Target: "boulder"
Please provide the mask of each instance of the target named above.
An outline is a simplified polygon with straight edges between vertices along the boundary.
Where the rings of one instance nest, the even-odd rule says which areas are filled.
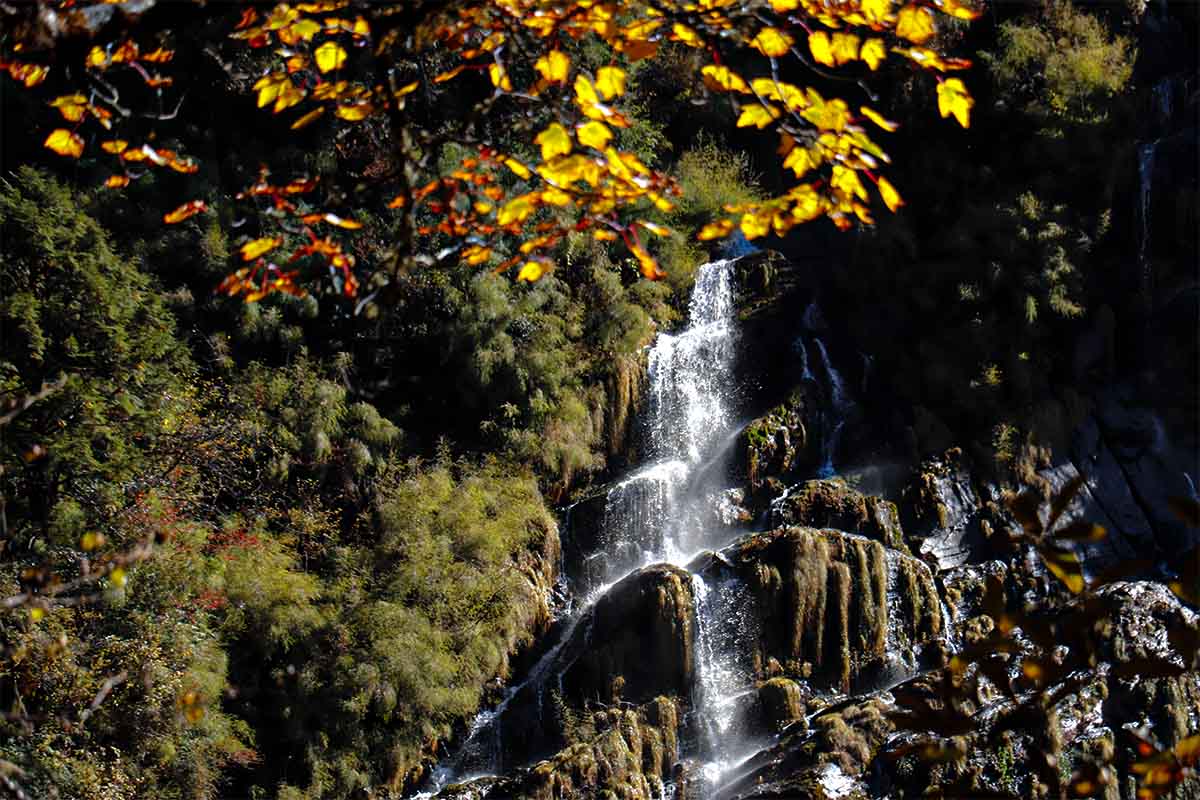
[[[830,528],[861,535],[879,542],[892,549],[908,552],[896,505],[875,496],[864,496],[840,478],[810,480],[792,491],[772,505],[771,518],[772,525]]]
[[[913,667],[921,654],[942,632],[941,604],[927,566],[911,557],[884,548],[879,542],[839,531],[802,528],[783,528],[745,538],[722,553],[728,566],[754,598],[761,627],[753,660],[761,666],[777,661],[788,675],[805,678],[814,689],[845,691],[891,680],[888,670],[900,663]]]
[[[942,570],[981,560],[988,554],[989,513],[985,501],[996,501],[999,496],[998,489],[988,486],[984,498],[978,493],[970,472],[962,462],[960,451],[950,450],[943,458],[925,462],[903,492],[900,506],[902,524],[911,548]]]
[[[757,505],[763,507],[771,494],[776,494],[782,486],[792,482],[800,475],[816,466],[815,461],[819,457],[810,441],[806,420],[809,405],[804,387],[800,386],[793,391],[787,400],[747,425],[739,434],[735,467],[738,478],[744,481]]]
[[[550,758],[503,778],[483,778],[443,790],[438,796],[439,800],[475,800],[482,797],[507,798],[514,800],[553,800],[577,797],[609,797],[627,800],[647,800],[670,797],[666,783],[672,778],[679,755],[679,744],[676,732],[679,726],[679,709],[674,700],[660,697],[637,708],[616,708],[578,713],[572,718],[566,746]]]

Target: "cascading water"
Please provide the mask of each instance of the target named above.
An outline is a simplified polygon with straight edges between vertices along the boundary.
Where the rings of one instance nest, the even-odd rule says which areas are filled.
[[[1154,289],[1153,282],[1153,272],[1148,255],[1148,248],[1151,230],[1151,197],[1155,155],[1158,142],[1157,140],[1139,146],[1139,197],[1138,214],[1140,226],[1140,233],[1138,241],[1138,262],[1142,284],[1142,290],[1148,301],[1152,298]]]
[[[854,404],[846,391],[844,381],[841,375],[831,362],[825,344],[820,338],[815,338],[815,342],[826,381],[829,396],[827,405],[822,412],[824,434],[821,441],[822,462],[817,472],[817,476],[823,478],[835,475],[834,460],[848,414]]]
[[[648,564],[666,562],[681,566],[709,541],[707,520],[717,518],[712,493],[690,485],[710,465],[716,451],[729,443],[734,420],[730,412],[736,335],[731,260],[703,264],[697,271],[686,328],[675,334],[660,334],[649,354],[649,402],[646,444],[655,461],[611,487],[607,493],[595,551],[588,554],[572,588],[585,593],[585,601],[576,603],[557,644],[540,659],[525,680],[508,690],[499,706],[479,714],[455,757],[438,766],[423,797],[431,797],[451,782],[465,776],[498,772],[505,715],[514,699],[527,697],[540,705],[548,683],[560,677],[550,674],[562,648],[594,602],[621,577]],[[709,592],[696,575],[697,603],[697,621],[703,643],[697,650],[697,672],[702,684],[696,698],[698,729],[709,731],[701,757],[716,762],[728,753],[716,744],[728,727],[728,709],[724,702],[736,683],[743,691],[751,687],[749,674],[725,656],[735,650],[749,652],[747,647],[732,647],[730,623],[737,618],[746,621],[751,615],[732,615],[726,591]]]

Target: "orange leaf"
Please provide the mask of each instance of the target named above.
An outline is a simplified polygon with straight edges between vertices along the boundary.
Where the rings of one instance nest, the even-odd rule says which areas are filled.
[[[104,186],[108,188],[121,188],[126,186],[130,183],[130,178],[128,175],[120,174],[114,174],[105,181]]]
[[[173,224],[180,222],[200,213],[207,211],[207,206],[205,202],[201,200],[192,200],[180,206],[164,215],[164,223]]]
[[[294,130],[297,130],[307,126],[324,114],[326,110],[326,106],[320,106],[299,117],[290,127]]]

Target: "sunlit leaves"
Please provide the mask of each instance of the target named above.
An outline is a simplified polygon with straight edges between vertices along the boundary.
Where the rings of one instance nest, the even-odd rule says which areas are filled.
[[[577,138],[581,144],[603,151],[608,145],[613,135],[610,129],[600,121],[590,121],[580,126],[577,131]]]
[[[888,120],[876,111],[863,105],[860,109],[860,113],[880,128],[889,132],[893,132],[899,128],[898,124],[892,121]]]
[[[555,49],[540,57],[535,63],[535,68],[546,82],[559,84],[565,83],[569,73],[571,62],[569,57],[560,50]]]
[[[6,70],[12,79],[24,85],[25,88],[32,88],[42,83],[49,74],[49,69],[42,65],[12,61],[5,61],[0,58],[0,70]]]
[[[540,261],[532,260],[524,263],[518,273],[517,278],[520,281],[532,282],[540,279],[546,270],[546,265]]]
[[[543,161],[551,161],[555,156],[570,153],[573,147],[570,135],[562,124],[554,122],[535,137],[535,143],[540,146]]]
[[[115,174],[106,179],[104,186],[107,188],[122,188],[126,186],[130,183],[130,177],[125,174]]]
[[[326,106],[318,106],[318,107],[304,114],[291,124],[291,129],[296,130],[306,127],[321,117],[326,111]]]
[[[500,210],[497,216],[497,223],[503,226],[522,222],[532,214],[535,207],[533,198],[529,195],[522,195],[506,203]]]
[[[327,41],[312,51],[318,69],[323,73],[339,69],[344,65],[347,58],[347,54],[344,48],[334,41]]]
[[[883,40],[878,38],[870,38],[863,45],[860,51],[860,57],[869,67],[872,71],[877,70],[879,66],[886,58],[886,46]]]
[[[63,118],[71,122],[78,122],[82,120],[87,109],[87,100],[82,94],[74,94],[58,97],[49,103],[50,106],[58,109]]]
[[[241,257],[243,261],[251,261],[264,255],[280,246],[283,242],[283,237],[263,237],[246,242],[240,249]]]
[[[596,80],[596,89],[604,99],[611,99],[623,94],[625,90],[626,73],[622,69],[615,67],[604,67],[598,70]]]
[[[205,202],[201,200],[193,200],[183,204],[164,215],[163,219],[165,223],[170,224],[178,223],[207,210],[207,206]]]
[[[922,44],[932,38],[936,32],[933,13],[926,7],[910,4],[899,10],[896,28],[896,35],[909,40],[916,44]]]
[[[63,129],[55,129],[44,141],[44,146],[59,155],[78,159],[82,154],[84,147],[83,139],[74,132]]]
[[[895,212],[905,204],[898,192],[886,178],[879,177],[877,184],[881,197],[890,211]]]
[[[768,104],[744,105],[736,123],[737,127],[748,127],[753,126],[761,129],[767,126],[775,119],[781,116],[782,112],[775,107]]]
[[[751,46],[764,55],[771,57],[777,57],[785,55],[789,50],[794,42],[793,37],[785,31],[775,28],[765,28],[757,34],[750,42]]]
[[[705,65],[701,71],[703,81],[710,89],[745,93],[750,91],[750,87],[742,77],[725,66],[721,65]]]
[[[970,111],[974,104],[973,98],[969,95],[965,86],[959,78],[950,78],[938,84],[937,91],[939,113],[943,118],[953,115],[962,127],[967,128],[970,123]]]

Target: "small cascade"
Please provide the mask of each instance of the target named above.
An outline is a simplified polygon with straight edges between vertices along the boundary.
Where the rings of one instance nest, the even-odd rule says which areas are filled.
[[[1151,233],[1152,185],[1156,149],[1159,142],[1155,141],[1139,145],[1139,193],[1138,216],[1140,230],[1138,240],[1138,263],[1141,282],[1141,290],[1149,302],[1153,297],[1153,271],[1148,254]]]
[[[821,464],[816,475],[822,479],[835,475],[834,460],[848,413],[854,407],[854,402],[847,394],[843,378],[831,362],[824,342],[819,338],[814,338],[824,375],[829,396],[827,406],[821,410],[824,433],[821,443]]]
[[[695,701],[700,754],[704,762],[704,779],[709,789],[714,789],[728,770],[757,749],[759,743],[746,736],[742,723],[755,693],[755,673],[751,655],[756,649],[760,625],[753,599],[738,579],[693,574],[693,586],[696,599],[697,626],[696,647],[698,682]]]
[[[720,261],[703,265],[698,271],[689,310],[689,325],[679,334],[660,334],[649,354],[650,401],[648,431],[651,451],[661,460],[682,459],[694,464],[698,463],[710,446],[731,424],[726,399],[733,382],[734,320],[731,261]]]

